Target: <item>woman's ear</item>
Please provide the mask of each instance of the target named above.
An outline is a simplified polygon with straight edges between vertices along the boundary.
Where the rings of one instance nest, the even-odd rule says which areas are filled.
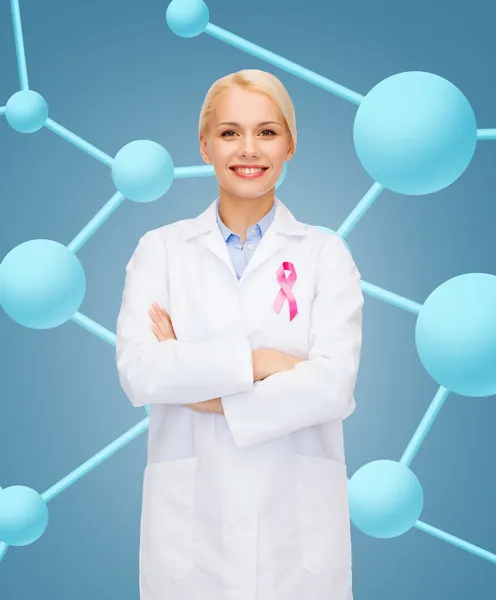
[[[295,151],[294,145],[292,141],[292,139],[289,144],[289,148],[286,157],[285,162],[289,162],[294,155]]]
[[[203,159],[207,164],[211,164],[211,162],[207,152],[206,145],[206,141],[204,136],[202,132],[200,135],[200,152]]]

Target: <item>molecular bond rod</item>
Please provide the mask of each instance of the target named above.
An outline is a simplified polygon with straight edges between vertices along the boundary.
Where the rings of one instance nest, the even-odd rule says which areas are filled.
[[[215,172],[212,165],[202,165],[198,166],[176,167],[174,169],[174,179],[196,177],[215,175]]]
[[[73,144],[80,149],[84,151],[101,162],[110,167],[112,166],[113,158],[104,153],[100,150],[79,137],[51,119],[52,118],[47,118],[45,125],[48,129],[52,131],[67,141]]]
[[[357,223],[365,214],[379,195],[384,189],[382,185],[376,182],[375,182],[349,215],[337,231],[337,234],[344,238],[348,235]]]
[[[116,345],[116,335],[80,312],[78,310],[71,318],[71,320],[99,338],[104,341],[115,347]]]
[[[364,96],[326,78],[280,56],[208,22],[204,32],[243,51],[278,67],[306,81],[354,104],[359,105],[363,101]]]
[[[496,554],[491,553],[474,545],[423,522],[419,520],[413,525],[418,529],[435,537],[443,541],[450,543],[459,548],[472,553],[480,557],[496,564]]]
[[[423,305],[413,301],[375,285],[362,280],[361,283],[362,291],[367,294],[377,299],[388,303],[399,308],[417,315],[419,314]]]
[[[66,476],[40,495],[47,502],[51,500],[71,485],[72,485],[99,465],[148,429],[149,423],[149,417],[145,417],[144,419],[135,425],[92,457],[86,461]]]
[[[25,90],[29,89],[25,52],[22,29],[19,2],[19,0],[11,0],[11,8],[13,24],[16,52],[21,90]]]
[[[477,139],[480,140],[495,140],[496,138],[496,129],[478,129],[477,132]]]
[[[421,445],[432,425],[437,415],[444,404],[450,392],[447,388],[440,386],[430,405],[416,431],[399,462],[404,465],[410,466],[411,462],[418,451]]]
[[[97,213],[89,222],[69,244],[67,247],[75,253],[80,249],[85,242],[89,239],[123,202],[125,198],[118,190],[112,197]]]

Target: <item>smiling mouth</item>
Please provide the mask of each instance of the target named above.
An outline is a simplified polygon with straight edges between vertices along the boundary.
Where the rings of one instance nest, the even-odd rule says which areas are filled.
[[[265,173],[268,169],[268,167],[229,167],[233,174],[238,178],[246,180],[252,180],[257,179],[263,177]]]
[[[230,169],[236,177],[246,180],[252,180],[257,179],[263,177],[265,173],[268,169],[268,167],[260,168],[250,168],[230,167]]]
[[[248,167],[244,168],[238,167],[228,167],[233,171],[238,173],[249,174],[253,174],[258,173],[264,171],[268,169],[268,167],[256,168],[252,168]]]

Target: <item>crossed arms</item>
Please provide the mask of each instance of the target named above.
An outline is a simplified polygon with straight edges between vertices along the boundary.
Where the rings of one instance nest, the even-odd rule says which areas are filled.
[[[232,339],[185,343],[173,338],[158,343],[148,312],[152,303],[158,302],[167,308],[169,293],[163,271],[167,261],[165,244],[154,229],[143,236],[126,268],[126,278],[122,304],[117,323],[116,359],[121,385],[134,406],[142,406],[149,403],[204,404],[206,398],[217,400],[221,405],[235,443],[239,448],[270,440],[303,428],[334,419],[345,419],[356,408],[353,395],[361,353],[363,297],[360,284],[360,274],[340,236],[329,235],[323,243],[318,261],[318,280],[312,308],[309,336],[310,350],[308,358],[285,369],[275,368],[275,350],[252,351],[246,336]]]
[[[291,369],[302,360],[296,357],[276,350],[266,349],[252,350],[253,382],[260,381],[273,374]],[[170,316],[167,311],[154,302],[148,312],[152,321],[152,331],[159,342],[164,342],[171,339],[177,339],[175,333]],[[184,405],[199,412],[204,412],[224,414],[223,406],[220,398],[213,399]]]

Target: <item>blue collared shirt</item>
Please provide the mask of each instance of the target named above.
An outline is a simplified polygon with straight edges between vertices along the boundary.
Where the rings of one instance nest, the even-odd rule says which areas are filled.
[[[249,227],[247,231],[247,235],[245,244],[242,243],[242,238],[226,227],[219,215],[219,198],[216,207],[217,213],[217,222],[220,230],[226,243],[238,280],[240,279],[249,261],[265,232],[273,220],[275,212],[275,201],[269,212],[260,220],[255,224]]]

